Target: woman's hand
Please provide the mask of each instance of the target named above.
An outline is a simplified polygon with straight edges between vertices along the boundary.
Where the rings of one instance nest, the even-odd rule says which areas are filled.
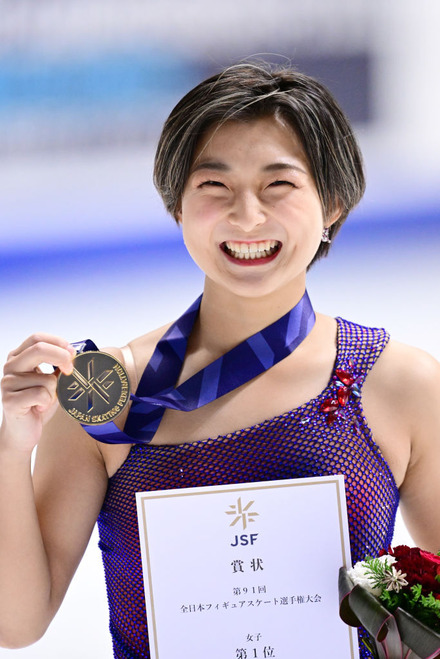
[[[49,374],[42,371],[40,365],[44,363],[50,364],[63,373],[70,374],[73,368],[72,360],[76,353],[74,348],[64,339],[46,334],[35,334],[28,338],[16,349],[11,352],[4,367],[4,376],[1,382],[3,409],[3,420],[0,430],[0,446],[30,453],[40,439],[44,424],[53,416],[57,406],[56,390],[57,372]]]

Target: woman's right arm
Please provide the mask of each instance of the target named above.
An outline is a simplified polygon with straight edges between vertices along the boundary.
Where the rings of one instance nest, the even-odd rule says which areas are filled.
[[[83,431],[80,425],[60,410],[56,398],[56,376],[42,373],[39,368],[40,363],[53,364],[65,373],[71,372],[74,351],[67,341],[47,335],[32,336],[8,356],[2,382],[3,420],[0,430],[0,647],[22,647],[37,641],[44,633],[59,607],[69,584],[85,550],[104,498],[107,485],[107,474],[103,460],[94,440]],[[32,450],[38,444],[34,473],[30,474]]]

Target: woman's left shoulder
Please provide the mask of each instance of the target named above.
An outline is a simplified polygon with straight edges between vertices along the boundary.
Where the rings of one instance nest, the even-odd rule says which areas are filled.
[[[427,352],[419,348],[412,346],[390,339],[381,356],[377,363],[378,367],[389,372],[391,377],[406,378],[406,377],[415,378],[419,381],[434,379],[440,375],[440,362]]]
[[[392,340],[390,340],[372,370],[369,378],[370,384],[381,389],[384,395],[388,398],[395,399],[399,407],[406,404],[408,413],[416,406],[426,406],[427,401],[432,400],[439,402],[440,390],[440,364],[433,356],[421,349]]]

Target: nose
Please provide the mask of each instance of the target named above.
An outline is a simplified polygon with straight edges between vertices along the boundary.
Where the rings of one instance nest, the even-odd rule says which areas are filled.
[[[235,195],[232,205],[229,211],[229,221],[232,225],[237,226],[245,232],[250,232],[255,228],[266,222],[266,217],[265,212],[257,195],[251,192],[242,192]]]

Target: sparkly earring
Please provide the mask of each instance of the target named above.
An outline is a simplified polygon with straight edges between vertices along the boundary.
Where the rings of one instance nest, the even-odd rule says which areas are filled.
[[[331,239],[329,233],[329,228],[325,227],[323,230],[322,234],[321,241],[325,243],[331,243]]]

